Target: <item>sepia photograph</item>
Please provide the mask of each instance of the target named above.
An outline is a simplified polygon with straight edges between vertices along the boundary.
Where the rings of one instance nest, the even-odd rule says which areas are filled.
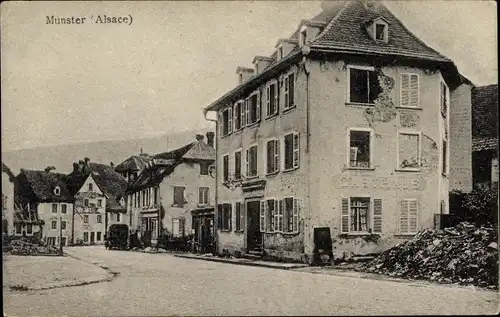
[[[0,6],[1,50],[1,115],[3,316],[315,316],[496,315],[500,313],[498,238],[499,191],[498,132],[498,65],[497,2],[476,0],[334,0],[302,1],[280,0],[188,1],[3,1]]]

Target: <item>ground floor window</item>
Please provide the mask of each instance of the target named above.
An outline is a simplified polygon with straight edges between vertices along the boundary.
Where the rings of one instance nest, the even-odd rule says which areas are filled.
[[[84,232],[83,234],[83,238],[84,242],[88,242],[89,240],[89,234],[88,232]]]
[[[52,245],[52,246],[56,245],[56,238],[54,237],[47,237],[46,240],[46,244],[48,245]]]
[[[235,205],[236,226],[235,231],[239,231],[240,232],[244,231],[244,217],[243,204],[240,202],[236,202]]]
[[[101,237],[102,233],[101,232],[97,232],[96,240],[99,241],[101,241]]]
[[[299,199],[295,197],[287,197],[282,199],[267,199],[261,201],[261,221],[260,226],[262,232],[266,232],[299,233],[299,210],[300,206]]]
[[[417,199],[405,199],[400,202],[399,223],[399,232],[403,234],[412,234],[418,232],[418,203]]]
[[[16,230],[16,234],[21,234],[22,232],[22,224],[20,223],[16,223],[15,226]]]
[[[30,222],[28,225],[27,223],[26,232],[28,234],[32,234],[33,232],[32,224]]]
[[[367,197],[351,197],[342,199],[342,204],[341,208],[342,212],[342,218],[341,222],[342,232],[347,233],[357,233],[382,232],[382,199],[373,199],[373,208],[371,198]]]

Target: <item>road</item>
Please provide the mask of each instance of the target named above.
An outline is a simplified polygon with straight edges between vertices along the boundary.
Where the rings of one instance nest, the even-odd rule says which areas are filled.
[[[98,262],[121,274],[112,281],[103,283],[33,292],[4,294],[4,310],[7,316],[81,316],[210,315],[332,315],[473,314],[492,314],[498,311],[498,293],[457,287],[418,285],[414,283],[400,283],[388,281],[326,275],[266,268],[243,266],[174,257],[168,254],[150,254],[122,251],[109,251],[101,247],[80,247],[69,250],[86,261]]]

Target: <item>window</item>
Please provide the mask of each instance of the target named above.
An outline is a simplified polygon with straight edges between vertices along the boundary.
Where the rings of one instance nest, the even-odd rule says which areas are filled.
[[[236,180],[240,180],[241,178],[241,163],[242,165],[241,158],[241,151],[238,151],[234,153],[234,162],[235,166],[234,167],[234,179]]]
[[[278,60],[280,60],[284,57],[283,54],[283,48],[284,47],[280,46],[277,51]]]
[[[98,199],[97,201],[97,205],[98,207],[102,207],[102,199]]]
[[[398,168],[403,169],[420,169],[420,133],[399,133],[398,138]]]
[[[88,215],[84,215],[84,223],[89,223],[89,216]]]
[[[21,234],[22,232],[22,224],[20,223],[16,223],[15,226],[16,230],[16,234]]]
[[[279,171],[279,145],[278,140],[270,140],[266,142],[266,174],[270,174],[275,173]]]
[[[65,213],[67,213],[67,205],[65,204],[61,204],[61,213],[67,214]]]
[[[56,245],[56,238],[54,237],[47,237],[46,242],[47,245],[52,245],[52,246]]]
[[[351,198],[350,215],[350,232],[368,232],[369,226],[369,212],[370,198]]]
[[[66,230],[66,221],[61,221],[61,230]]]
[[[360,197],[352,197],[350,198],[343,198],[341,209],[342,210],[341,227],[343,233],[359,233],[366,234],[364,233],[374,232],[378,233],[382,232],[382,199],[373,199],[373,211],[370,206],[371,201],[370,198]]]
[[[448,170],[448,166],[447,147],[447,142],[448,141],[444,140],[442,142],[442,173],[443,175],[447,175]]]
[[[28,234],[32,234],[33,232],[32,224],[30,223],[28,223],[26,229],[27,227],[26,232]]]
[[[285,77],[284,84],[284,108],[286,109],[291,108],[295,106],[294,97],[294,86],[295,82],[294,77],[294,73],[290,73],[289,75]]]
[[[60,195],[60,187],[58,186],[57,185],[54,189],[54,193],[57,197],[58,196]]]
[[[117,217],[115,218],[117,218],[117,222],[121,222],[121,214],[119,213],[117,213]]]
[[[302,46],[306,44],[307,36],[307,28],[304,27],[301,31],[300,34],[300,46]]]
[[[403,234],[408,233],[416,233],[418,230],[417,224],[418,212],[418,201],[415,199],[406,199],[401,201],[400,207],[399,232]]]
[[[242,117],[244,113],[244,101],[239,101],[235,103],[233,111],[234,117],[234,130],[236,131],[242,129],[244,125],[242,119]]]
[[[225,136],[231,133],[232,131],[232,107],[224,109],[220,115],[220,120],[221,136]]]
[[[55,203],[53,203],[52,206],[52,213],[57,213],[58,211],[58,205]]]
[[[180,187],[176,186],[174,188],[174,202],[173,204],[178,207],[183,207],[184,205],[184,187]]]
[[[89,240],[89,236],[88,232],[84,232],[83,234],[83,238],[84,242],[88,242]]]
[[[235,208],[236,224],[235,231],[242,232],[244,231],[244,216],[243,207],[242,209],[243,204],[240,202],[236,202],[235,204]]]
[[[440,106],[442,116],[445,118],[447,117],[448,96],[448,88],[444,82],[441,82],[440,85],[440,98],[441,108]]]
[[[381,91],[379,84],[378,77],[374,70],[372,68],[368,69],[349,68],[349,102],[353,103],[372,104],[374,103]]]
[[[281,232],[283,227],[283,217],[282,212],[280,216],[278,209],[278,201],[275,199],[267,199],[261,201],[260,212],[261,212],[260,227],[260,232]]]
[[[209,192],[209,187],[199,187],[199,204],[202,205],[209,205],[210,201]]]
[[[102,236],[101,232],[97,232],[96,235],[96,239],[97,241],[101,241],[101,234]]]
[[[401,107],[419,107],[419,78],[417,74],[409,74],[405,73],[401,75]]]
[[[229,179],[229,155],[224,155],[223,158],[223,182],[227,182]]]
[[[52,221],[51,224],[51,229],[57,229],[57,221]]]
[[[184,235],[184,219],[182,218],[174,218],[172,221],[172,234],[176,236]],[[155,231],[156,229],[156,222],[152,222],[152,226],[154,223],[155,228],[151,228],[151,231]]]
[[[93,185],[94,184],[90,183],[88,185],[88,191],[92,192],[93,190]]]
[[[270,117],[277,114],[278,110],[278,86],[276,82],[274,80],[274,82],[268,85],[266,89],[266,117]]]
[[[387,41],[387,26],[388,25],[376,23],[378,24],[375,24],[375,38],[376,40]]]
[[[258,91],[256,92],[255,92],[246,99],[246,125],[250,125],[255,123],[259,121],[260,119],[260,92]]]
[[[200,162],[200,175],[209,175],[209,169],[210,163],[206,162],[202,162],[201,164]],[[155,202],[156,204],[156,199]]]
[[[87,206],[85,207],[89,206],[89,200],[88,199],[84,199],[84,206]]]
[[[284,170],[291,170],[299,167],[299,144],[300,146],[299,137],[299,133],[291,133],[284,136]]]
[[[102,215],[97,215],[97,223],[102,223]]]
[[[284,231],[290,233],[299,233],[298,221],[299,223],[299,202],[297,198],[289,197],[281,200],[281,209],[285,209],[280,211],[280,212],[284,213],[285,219]]]
[[[258,158],[257,145],[255,145],[246,150],[246,169],[247,177],[256,177],[258,174],[258,161],[257,163]]]
[[[232,205],[229,203],[226,203],[218,205],[218,227],[219,227],[221,231],[231,231],[232,209]]]
[[[349,143],[349,167],[360,168],[370,168],[371,164],[371,131],[354,130],[350,130],[349,133],[350,138]]]

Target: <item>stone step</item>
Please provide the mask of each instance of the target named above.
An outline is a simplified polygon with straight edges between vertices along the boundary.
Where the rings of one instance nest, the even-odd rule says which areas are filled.
[[[255,260],[259,260],[263,257],[261,255],[246,253],[247,254],[243,254],[242,257],[248,259]]]

